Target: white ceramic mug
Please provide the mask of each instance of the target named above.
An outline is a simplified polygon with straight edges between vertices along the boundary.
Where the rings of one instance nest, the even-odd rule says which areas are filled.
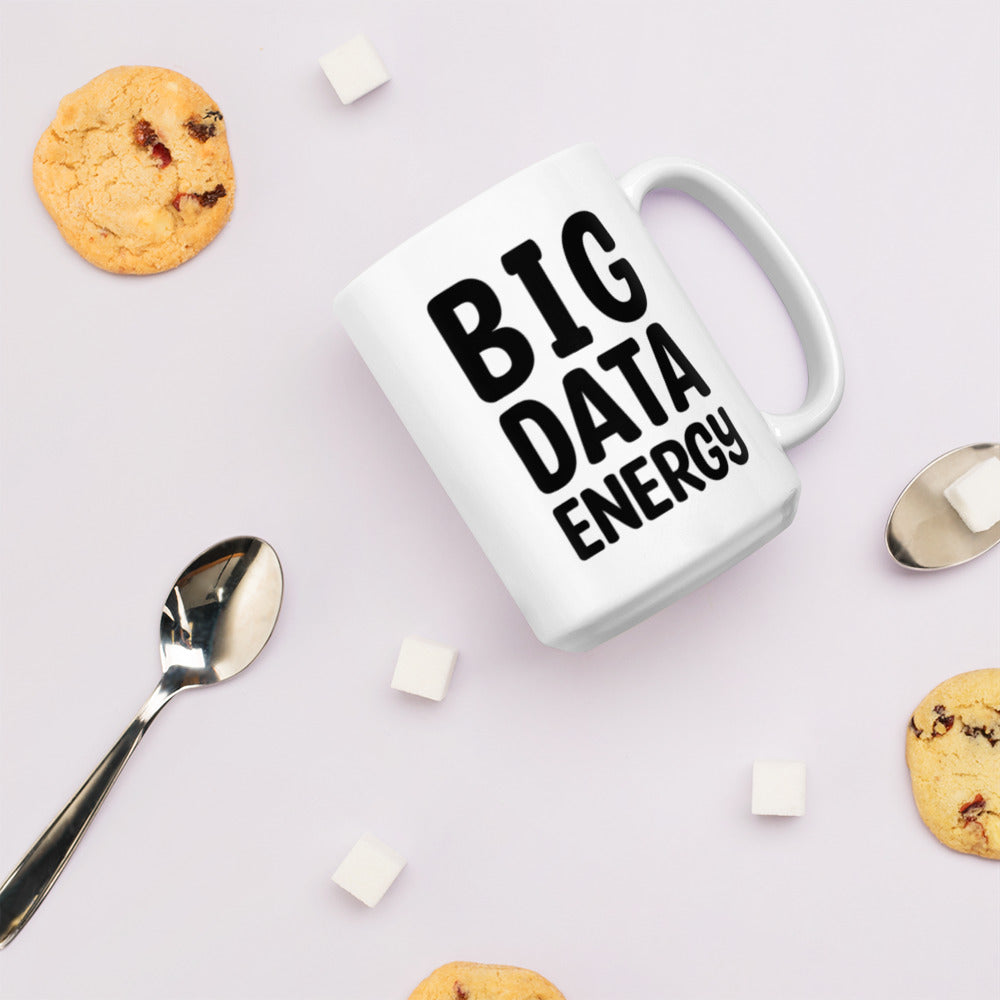
[[[838,406],[844,385],[840,353],[824,305],[798,263],[758,209],[732,185],[700,165],[672,158],[649,161],[616,180],[591,145],[560,152],[500,183],[402,244],[348,285],[334,302],[338,318],[541,641],[564,650],[585,650],[640,621],[744,557],[785,528],[794,516],[801,484],[784,451],[819,429]],[[737,381],[651,239],[637,211],[646,193],[660,187],[688,193],[717,214],[750,251],[779,293],[803,345],[809,383],[802,407],[784,416],[759,412]]]

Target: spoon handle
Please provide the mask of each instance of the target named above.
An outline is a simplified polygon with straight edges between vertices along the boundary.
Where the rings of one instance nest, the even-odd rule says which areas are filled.
[[[154,694],[88,779],[28,852],[0,888],[0,948],[5,947],[17,934],[34,913],[60,874],[117,777],[138,744],[156,713],[170,696],[158,687]]]

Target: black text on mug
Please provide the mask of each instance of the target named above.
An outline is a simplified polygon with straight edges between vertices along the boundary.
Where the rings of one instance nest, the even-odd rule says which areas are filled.
[[[573,356],[595,341],[590,326],[577,324],[544,267],[542,250],[534,239],[523,241],[499,257],[504,270],[526,290],[546,325],[548,346],[567,365],[561,381],[571,419],[565,422],[541,399],[522,396],[511,404],[509,397],[529,382],[541,344],[534,345],[524,331],[503,324],[502,298],[487,282],[475,277],[463,278],[434,296],[427,305],[428,314],[483,404],[497,407],[499,425],[539,491],[546,495],[568,492],[552,510],[553,517],[581,561],[597,555],[622,537],[619,525],[636,530],[724,478],[750,458],[746,444],[723,406],[677,429],[670,437],[638,443],[636,456],[602,477],[602,489],[591,486],[570,490],[579,468],[603,462],[608,440],[617,437],[630,444],[642,440],[644,431],[628,412],[642,412],[654,429],[670,423],[690,408],[692,398],[711,396],[711,389],[662,324],[647,318],[647,294],[629,260],[614,254],[616,241],[592,211],[577,211],[561,227],[561,248],[568,268],[601,323],[601,338],[613,339],[604,328],[643,321],[643,333],[627,335],[596,355],[596,369],[579,366]],[[638,361],[651,358],[657,376],[650,383]],[[598,264],[587,250],[587,236],[607,258]],[[471,306],[477,315],[470,329],[460,316]]]

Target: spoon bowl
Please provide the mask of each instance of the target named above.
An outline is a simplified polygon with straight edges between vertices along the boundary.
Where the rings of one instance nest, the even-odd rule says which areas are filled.
[[[972,532],[944,496],[944,490],[959,477],[977,465],[993,456],[1000,458],[1000,443],[982,443],[957,448],[935,459],[913,478],[896,501],[886,527],[885,538],[888,551],[900,565],[913,570],[937,570],[959,565],[987,551],[1000,541],[1000,522],[984,532]]]
[[[160,657],[164,674],[177,673],[183,677],[183,686],[210,684],[234,677],[254,660],[270,637],[279,611],[282,591],[282,572],[276,553],[266,542],[256,538],[245,537],[226,540],[205,551],[183,571],[164,603],[160,625]]]
[[[272,633],[281,605],[284,578],[275,551],[258,537],[242,536],[226,540],[205,551],[184,569],[164,602],[160,628],[160,655],[164,675],[129,727],[68,804],[36,842],[0,888],[0,949],[6,946],[30,919],[60,874],[102,802],[156,714],[181,689],[218,683],[234,676],[254,661]]]

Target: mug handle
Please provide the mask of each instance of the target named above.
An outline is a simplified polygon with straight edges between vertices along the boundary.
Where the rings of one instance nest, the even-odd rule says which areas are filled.
[[[762,413],[783,449],[787,449],[807,439],[824,425],[839,405],[843,393],[844,375],[842,358],[829,316],[818,293],[789,249],[762,213],[745,194],[729,182],[699,164],[676,158],[658,158],[638,165],[618,179],[626,195],[638,212],[646,195],[655,188],[673,189],[693,197],[720,218],[749,252],[773,285],[793,324],[803,349],[807,372],[807,387],[804,402],[795,412],[784,414]]]

